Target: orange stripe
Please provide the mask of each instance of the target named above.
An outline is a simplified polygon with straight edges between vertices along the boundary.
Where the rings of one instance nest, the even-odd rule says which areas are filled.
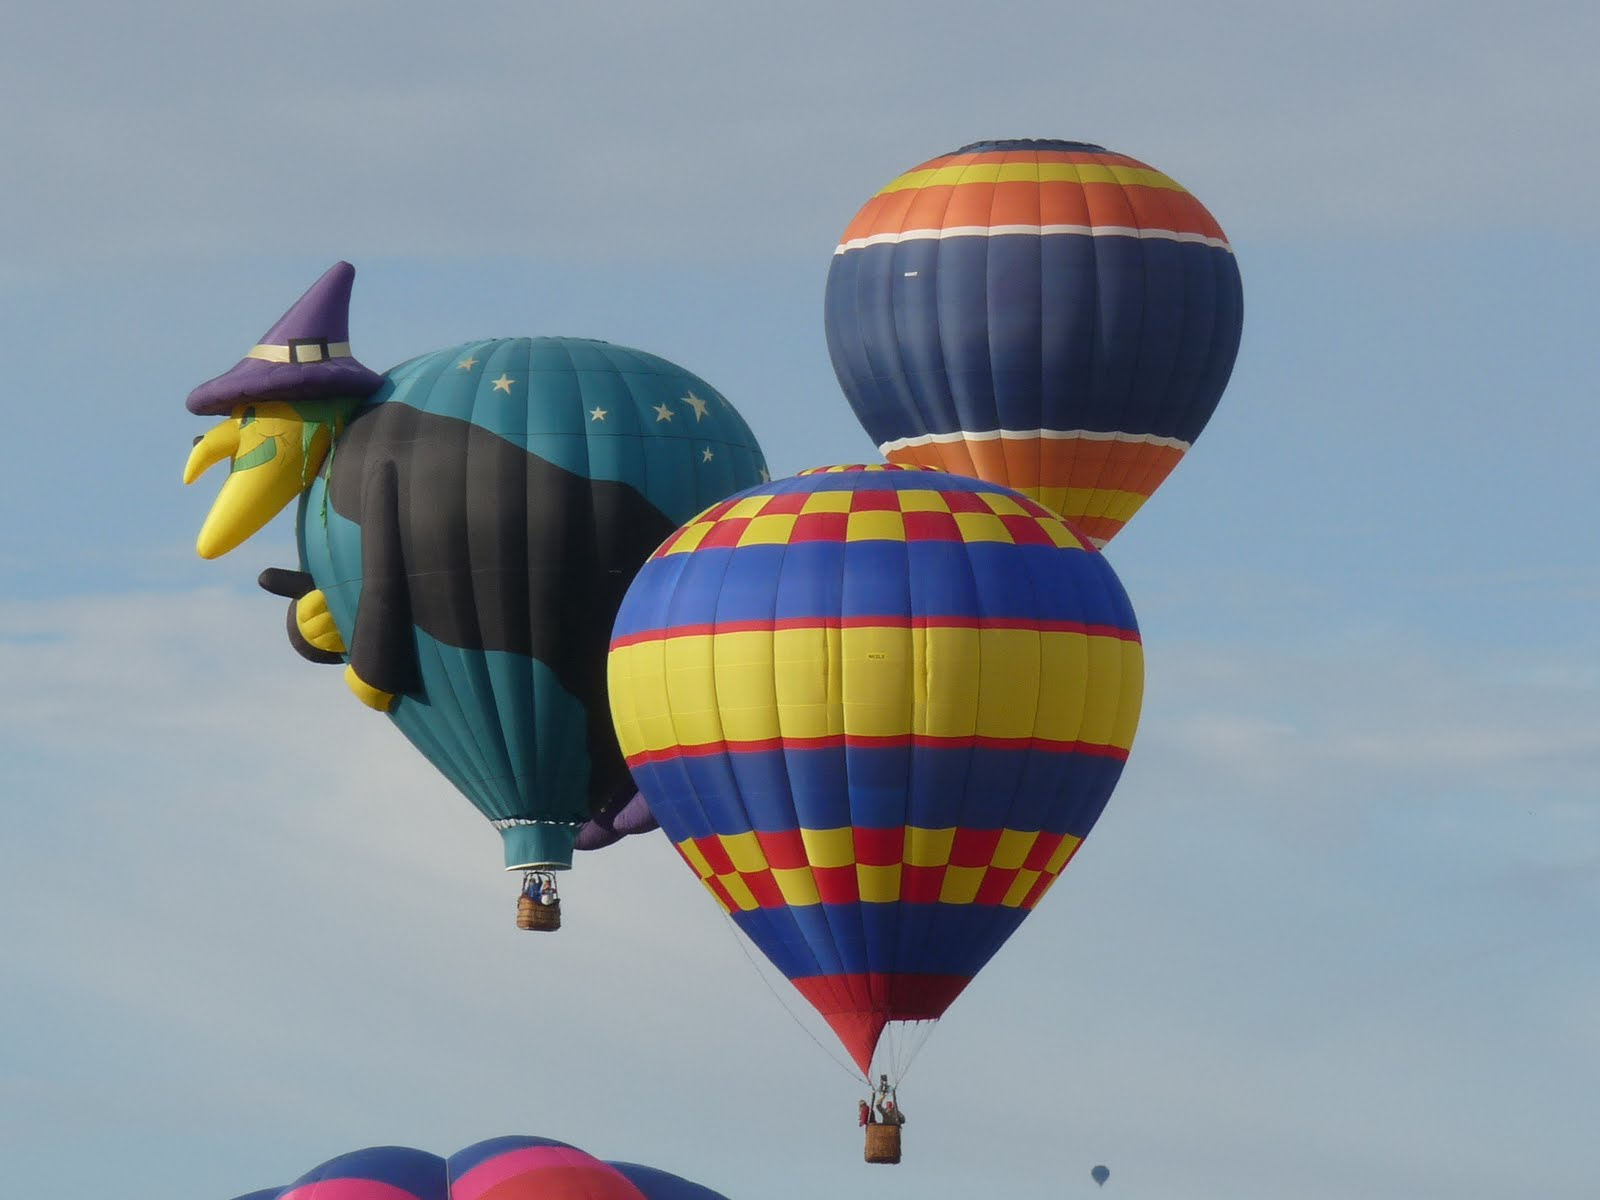
[[[1173,446],[1102,439],[1072,438],[1004,438],[968,439],[898,448],[887,456],[892,463],[923,466],[973,476],[1032,494],[1039,488],[1087,488],[1130,492],[1148,496],[1171,471],[1185,452]]]
[[[1109,183],[1091,183],[1010,181],[1001,183],[986,182],[907,189],[874,197],[850,222],[840,239],[842,243],[883,233],[899,233],[912,230],[1001,225],[1062,225],[1170,230],[1227,240],[1218,222],[1192,195],[1167,189]]]

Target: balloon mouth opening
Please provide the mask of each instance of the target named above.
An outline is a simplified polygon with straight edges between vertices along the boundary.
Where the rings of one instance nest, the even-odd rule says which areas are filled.
[[[504,866],[506,871],[536,871],[548,873],[570,869],[579,825],[575,823],[513,818],[491,822],[499,830],[504,844]]]

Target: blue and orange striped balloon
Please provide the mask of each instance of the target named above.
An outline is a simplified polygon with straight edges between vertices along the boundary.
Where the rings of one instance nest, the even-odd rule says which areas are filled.
[[[1171,178],[1132,158],[1079,142],[1015,140],[977,143],[923,163],[888,183],[849,223],[836,250],[826,285],[825,326],[833,366],[857,417],[889,460],[967,474],[1012,486],[1067,517],[1099,546],[1113,537],[1176,465],[1210,418],[1229,379],[1242,332],[1242,292],[1237,264],[1224,232],[1200,202]]]
[[[1121,773],[1137,724],[1143,677],[1142,649],[1131,604],[1108,563],[1056,514],[1014,491],[964,476],[883,465],[827,468],[753,488],[712,507],[663,543],[627,592],[614,630],[607,681],[618,738],[637,783],[675,846],[731,918],[827,1020],[863,1072],[889,1022],[936,1020],[1048,890],[1094,825]]]

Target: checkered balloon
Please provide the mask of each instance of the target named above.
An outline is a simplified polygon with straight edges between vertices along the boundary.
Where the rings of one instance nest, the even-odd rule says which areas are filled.
[[[636,782],[682,857],[738,926],[826,1019],[864,1073],[890,1022],[936,1020],[1045,894],[1089,833],[1121,773],[1136,728],[1142,689],[1142,650],[1131,604],[1107,561],[1060,516],[1002,485],[928,470],[879,465],[822,468],[748,490],[709,509],[668,538],[637,576],[621,607],[610,650],[608,686],[618,737]]]

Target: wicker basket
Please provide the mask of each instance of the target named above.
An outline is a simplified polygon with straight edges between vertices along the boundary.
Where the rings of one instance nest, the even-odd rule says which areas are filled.
[[[516,924],[519,929],[534,931],[555,931],[561,927],[560,900],[548,905],[542,904],[527,895],[521,895],[518,900]]]
[[[866,1163],[897,1164],[901,1161],[901,1127],[897,1124],[886,1124],[874,1123],[866,1126],[865,1159]]]

